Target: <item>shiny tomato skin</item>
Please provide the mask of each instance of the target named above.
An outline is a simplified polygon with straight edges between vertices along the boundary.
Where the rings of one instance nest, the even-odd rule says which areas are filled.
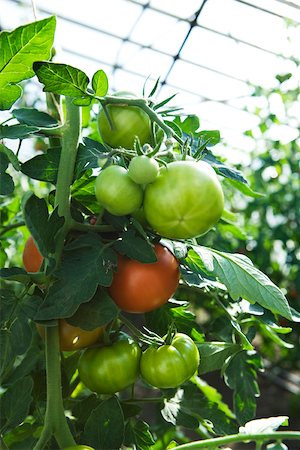
[[[177,289],[179,281],[179,263],[171,252],[165,247],[157,243],[154,248],[157,257],[157,261],[153,263],[142,263],[138,261],[130,259],[122,255],[118,255],[118,266],[117,271],[114,275],[112,284],[109,289],[109,293],[111,297],[122,310],[133,313],[142,313],[153,310],[165,304]]]
[[[30,236],[26,241],[23,253],[23,264],[27,272],[38,272],[40,269],[42,265],[43,261],[43,257],[39,251],[34,241],[32,236]]]
[[[78,366],[79,376],[84,385],[92,391],[101,394],[112,394],[124,390],[135,382],[139,374],[139,366],[141,354],[141,350],[138,344],[129,338],[119,340],[111,345],[97,348],[87,349],[80,357]]]
[[[176,388],[192,377],[198,368],[200,359],[198,350],[196,345],[190,337],[182,333],[177,333],[174,337],[170,345],[165,344],[159,347],[152,346],[143,352],[140,365],[141,377],[151,385],[160,388]]]
[[[95,194],[98,201],[107,211],[114,215],[119,216],[130,214],[142,206],[143,192],[142,188],[131,180],[125,168],[117,165],[113,165],[101,171],[96,180],[95,187]]]
[[[60,351],[73,351],[88,347],[96,343],[100,339],[103,334],[104,329],[103,327],[99,327],[93,330],[88,331],[71,325],[64,319],[60,319],[58,323],[59,323],[59,329]],[[37,328],[40,335],[44,338],[45,336],[45,327],[37,323]]]
[[[157,161],[153,158],[149,158],[148,156],[144,155],[140,155],[133,157],[129,164],[128,171],[129,176],[135,183],[145,185],[143,184],[148,184],[154,182],[158,175],[159,171],[159,165]]]
[[[100,110],[98,117],[98,127],[100,135],[104,142],[113,148],[118,148],[120,147],[128,149],[133,149],[136,135],[138,137],[141,145],[148,143],[151,143],[151,124],[148,116],[142,109],[138,107],[119,104],[115,104],[113,105],[107,105],[106,108],[112,122],[113,128],[111,126],[103,109]]]
[[[162,168],[158,177],[154,182],[146,186],[143,205],[146,219],[152,228],[162,236],[172,239],[184,239],[197,237],[202,235],[209,231],[221,217],[224,207],[224,198],[222,188],[218,179],[214,171],[209,164],[202,161],[197,162],[193,161],[175,161]]]

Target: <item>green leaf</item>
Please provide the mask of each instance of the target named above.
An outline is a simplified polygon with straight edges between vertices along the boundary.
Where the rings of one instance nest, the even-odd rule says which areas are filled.
[[[287,444],[286,446],[284,443],[280,442],[275,442],[277,443],[272,443],[267,445],[266,448],[266,450],[288,450]]]
[[[36,243],[41,254],[45,257],[47,257],[55,251],[55,236],[64,223],[64,218],[58,216],[58,212],[57,207],[49,216],[47,202],[32,194],[27,199],[23,207],[24,218],[27,226]]]
[[[36,127],[44,127],[49,128],[54,127],[58,125],[58,121],[45,112],[39,111],[34,108],[21,108],[12,110],[12,114],[20,123]]]
[[[21,165],[21,170],[23,173],[31,178],[56,184],[59,163],[60,159],[61,149],[57,147],[58,148],[49,148],[46,153],[34,157],[27,161]]]
[[[180,116],[176,116],[174,120],[174,122],[182,131],[184,133],[188,135],[195,135],[200,126],[200,122],[198,117],[195,115],[189,115],[182,121]]]
[[[106,95],[108,91],[108,80],[107,76],[103,70],[99,70],[93,75],[92,82],[92,86],[96,96],[101,97]]]
[[[32,378],[28,376],[18,381],[8,388],[8,389],[4,394],[1,399],[1,410],[5,418],[5,428],[13,428],[21,424],[28,414],[30,406],[32,399],[31,393],[33,388],[33,382]]]
[[[278,416],[276,417],[272,417],[260,419],[256,419],[246,423],[244,426],[239,428],[239,433],[244,434],[254,434],[267,433],[271,433],[277,430],[281,426],[285,425],[286,427],[288,424],[288,416]]]
[[[259,193],[254,191],[250,188],[248,184],[243,183],[238,180],[232,179],[227,178],[226,181],[228,183],[241,192],[245,195],[254,198],[261,198],[265,196],[265,194]]]
[[[83,172],[90,168],[99,168],[98,159],[103,157],[103,153],[107,154],[107,149],[102,144],[98,142],[88,138],[84,138],[85,145],[79,144],[75,168],[75,174],[76,178],[79,178]]]
[[[116,305],[104,290],[98,289],[96,295],[90,301],[81,304],[75,314],[71,317],[67,319],[67,322],[74,326],[79,327],[85,330],[92,330],[98,327],[105,325],[117,317],[119,311]]]
[[[196,343],[200,354],[200,358],[199,373],[203,374],[217,370],[220,370],[228,357],[233,355],[241,350],[241,346],[238,344],[234,344],[223,342],[204,342],[200,343]]]
[[[78,69],[68,65],[46,62],[35,62],[33,66],[35,72],[39,80],[44,86],[44,91],[77,98],[88,98],[86,91],[89,81],[89,80],[85,73]]]
[[[240,424],[243,424],[251,419],[255,416],[256,408],[256,399],[259,395],[259,388],[256,380],[257,376],[257,371],[259,364],[255,352],[250,352],[242,351],[233,356],[229,361],[224,372],[224,378],[226,383],[234,392],[234,411]]]
[[[31,279],[30,278],[27,273],[24,269],[15,267],[10,267],[12,268],[6,268],[0,269],[0,278],[1,278],[8,281],[16,281],[25,284],[29,283]]]
[[[5,173],[0,173],[0,195],[6,196],[11,195],[14,191],[14,184],[13,179],[9,174]]]
[[[22,88],[16,84],[35,75],[31,65],[36,61],[49,58],[53,43],[56,24],[56,20],[54,16],[32,23],[19,27],[11,32],[2,32],[0,35],[0,109],[5,110],[10,108],[16,100],[21,96]]]
[[[43,357],[43,352],[39,349],[37,345],[29,347],[28,352],[24,354],[24,356],[21,361],[14,369],[12,373],[9,378],[5,380],[6,384],[10,385],[30,374],[31,371],[33,371],[41,357]]]
[[[263,273],[253,266],[252,262],[245,255],[224,253],[216,250],[197,246],[193,246],[194,251],[199,255],[207,270],[218,277],[219,281],[223,283],[227,288],[233,300],[237,300],[241,297],[247,300],[251,303],[258,303],[265,308],[270,310],[274,313],[277,313],[289,319],[292,319],[291,312],[287,300],[279,288]]]
[[[39,131],[39,128],[37,127],[30,126],[21,124],[18,124],[14,125],[10,125],[12,126],[4,125],[0,125],[0,139],[6,138],[9,139],[24,139],[28,137],[38,131]]]
[[[201,390],[208,400],[218,405],[219,410],[223,411],[226,415],[227,416],[233,419],[235,418],[234,414],[233,413],[229,408],[227,404],[223,402],[222,397],[222,395],[213,387],[208,384],[208,383],[197,376],[194,376],[191,381],[197,386],[199,390]]]
[[[148,450],[155,442],[151,433],[149,425],[143,421],[134,419],[127,422],[125,430],[125,437],[124,442],[126,446],[130,447],[134,446],[138,450]]]
[[[121,234],[120,237],[121,240],[118,240],[114,246],[118,253],[125,255],[130,258],[138,261],[144,263],[153,263],[157,261],[157,258],[154,250],[150,242],[142,238],[136,234],[134,230],[128,229]]]
[[[197,133],[196,134],[197,139],[195,139],[195,142],[198,147],[205,143],[205,146],[209,147],[214,146],[219,143],[221,139],[219,130],[204,130]]]
[[[36,320],[50,320],[50,319],[71,317],[76,311],[80,304],[87,302],[95,295],[98,285],[109,287],[113,277],[113,268],[116,267],[117,259],[117,255],[111,248],[104,245],[97,234],[90,233],[83,235],[64,248],[62,263],[59,269],[55,274],[57,280],[51,285],[47,294],[36,316]]]
[[[97,408],[95,408],[92,412],[85,425],[83,439],[86,444],[96,448],[99,450],[116,449],[121,447],[124,437],[124,419],[122,409],[118,400],[115,396],[103,401]]]
[[[0,144],[0,156],[2,159],[3,154],[6,155],[6,156],[8,160],[13,166],[16,171],[19,171],[20,169],[20,164],[18,159],[14,152],[3,144]],[[0,172],[2,172],[2,163],[0,163]],[[6,170],[7,166],[6,166],[4,170]]]

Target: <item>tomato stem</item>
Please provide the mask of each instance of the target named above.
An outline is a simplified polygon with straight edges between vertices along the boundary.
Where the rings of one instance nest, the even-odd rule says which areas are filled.
[[[272,440],[300,440],[300,432],[296,431],[289,431],[285,432],[262,433],[252,434],[237,434],[221,437],[196,441],[174,447],[173,450],[188,450],[209,449],[216,448],[214,447],[236,442],[242,442],[257,441],[260,443]]]

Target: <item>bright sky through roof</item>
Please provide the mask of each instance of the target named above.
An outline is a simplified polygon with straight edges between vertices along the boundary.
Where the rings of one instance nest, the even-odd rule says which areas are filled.
[[[300,2],[280,0],[249,0],[245,2],[237,0],[188,0],[151,0],[149,6],[147,0],[86,0],[82,2],[71,0],[35,0],[39,19],[51,14],[58,15],[58,22],[56,47],[59,51],[57,61],[70,64],[83,70],[90,76],[101,67],[110,77],[112,90],[131,90],[140,93],[146,78],[156,79],[159,75],[164,83],[160,91],[159,100],[178,91],[176,103],[184,107],[186,112],[196,114],[201,118],[201,129],[219,129],[225,142],[237,149],[242,149],[241,155],[253,148],[253,140],[243,136],[243,132],[255,126],[258,120],[252,112],[259,105],[260,99],[251,97],[254,88],[249,83],[267,88],[277,85],[276,74],[290,72],[294,75],[290,83],[299,83],[299,69],[291,57],[300,59]],[[10,29],[34,20],[30,1],[0,0],[0,23],[3,28]],[[281,126],[272,131],[285,143],[297,136],[295,128]],[[191,28],[190,21],[202,6],[195,25]],[[285,17],[298,23],[296,27],[288,27]],[[280,114],[281,103],[274,102],[274,113]],[[250,112],[243,111],[247,105]]]

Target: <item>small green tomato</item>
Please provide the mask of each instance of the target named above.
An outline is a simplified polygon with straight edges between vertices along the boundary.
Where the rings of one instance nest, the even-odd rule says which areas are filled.
[[[154,182],[158,175],[159,171],[159,164],[154,158],[150,158],[145,155],[141,155],[139,156],[135,156],[130,162],[128,169],[128,175],[135,183],[140,184],[148,184]]]

